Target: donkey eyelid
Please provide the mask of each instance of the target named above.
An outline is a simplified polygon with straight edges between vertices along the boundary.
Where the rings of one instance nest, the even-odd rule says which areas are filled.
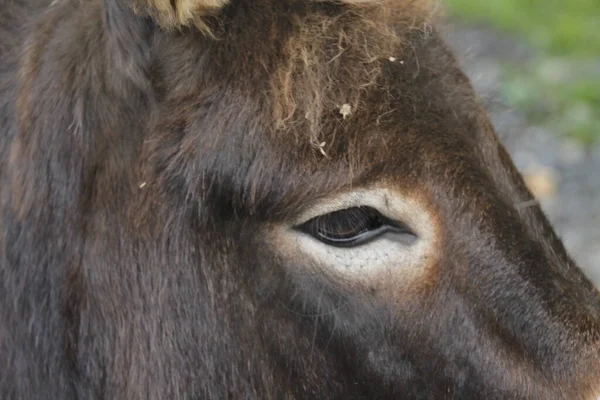
[[[405,228],[412,233],[413,237],[432,241],[437,227],[429,204],[400,189],[389,189],[381,184],[363,188],[358,188],[329,196],[310,203],[299,211],[296,218],[291,219],[283,226],[290,232],[297,232],[294,228],[306,223],[312,219],[320,216],[350,208],[363,206],[375,209],[387,220],[394,221],[393,225],[397,225]]]
[[[294,230],[311,237],[326,245],[339,248],[353,248],[362,246],[387,236],[407,235],[418,238],[416,234],[402,222],[386,217],[376,208],[364,205],[334,211],[319,215],[299,225],[294,226]]]
[[[371,194],[370,190],[346,193],[322,200],[308,207],[295,218],[292,222],[292,226],[299,226],[317,217],[341,211],[347,209],[357,207],[370,207],[378,211],[381,215],[390,220],[396,220],[390,212],[384,207],[385,201],[376,193]]]
[[[371,188],[359,189],[339,194],[319,200],[305,208],[291,222],[291,227],[300,226],[317,217],[356,207],[369,207],[375,209],[383,217],[388,221],[392,221],[396,225],[406,228],[416,234],[415,230],[413,229],[410,215],[406,215],[397,212],[398,207],[392,206],[400,203],[404,203],[402,194],[385,189],[376,188]]]

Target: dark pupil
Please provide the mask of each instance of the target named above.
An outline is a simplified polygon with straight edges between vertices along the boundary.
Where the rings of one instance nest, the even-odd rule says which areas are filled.
[[[401,226],[397,223],[383,216],[376,210],[370,207],[360,206],[337,211],[313,218],[297,228],[302,231],[329,245],[340,247],[351,247],[364,244],[389,231],[400,232],[409,232],[406,228]]]

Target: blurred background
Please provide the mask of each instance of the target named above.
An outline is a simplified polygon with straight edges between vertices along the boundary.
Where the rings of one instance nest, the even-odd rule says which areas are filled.
[[[448,22],[446,29],[447,38],[458,54],[463,66],[488,109],[499,136],[512,155],[515,163],[520,170],[573,257],[597,286],[600,287],[600,0],[444,0]]]

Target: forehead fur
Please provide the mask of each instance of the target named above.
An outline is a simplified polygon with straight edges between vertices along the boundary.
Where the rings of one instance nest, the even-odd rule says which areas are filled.
[[[280,130],[309,133],[311,142],[320,148],[323,144],[320,137],[323,121],[329,116],[345,119],[352,119],[364,104],[365,97],[379,82],[385,63],[397,62],[402,63],[403,52],[414,50],[409,39],[417,30],[426,35],[436,11],[431,2],[406,0],[386,1],[349,0],[344,2],[328,2],[340,5],[341,9],[338,13],[324,12],[311,12],[294,19],[293,32],[285,43],[282,67],[277,70],[272,80],[272,93],[274,101],[274,116],[276,128]],[[376,105],[382,109],[372,110],[381,115],[387,112],[388,102],[382,100]]]

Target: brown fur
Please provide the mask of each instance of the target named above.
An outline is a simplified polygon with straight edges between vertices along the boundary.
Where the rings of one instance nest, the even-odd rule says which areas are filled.
[[[192,25],[203,31],[209,33],[210,31],[202,19],[208,15],[216,13],[228,4],[230,0],[136,0],[132,0],[134,9],[138,12],[149,15],[153,18],[163,27],[167,29],[179,28]]]
[[[149,15],[153,18],[164,28],[168,29],[185,27],[191,25],[206,33],[210,34],[211,30],[202,19],[210,14],[214,15],[219,13],[222,8],[226,7],[230,0],[175,0],[171,1],[159,0],[131,0],[133,8],[138,12],[144,14]],[[334,2],[343,3],[360,7],[384,6],[383,8],[387,9],[401,7],[406,15],[417,16],[416,10],[420,11],[428,6],[427,1],[417,1],[411,0],[398,2],[387,0],[305,0],[308,4],[312,1],[319,2]]]
[[[363,96],[377,83],[383,64],[393,57],[402,62],[403,53],[411,50],[406,38],[411,30],[420,30],[425,36],[429,30],[432,9],[426,8],[427,2],[405,1],[401,2],[357,2],[361,6],[350,8],[346,13],[334,17],[316,13],[305,18],[298,17],[291,21],[294,34],[283,44],[284,65],[276,71],[272,92],[274,97],[276,126],[284,131],[288,125],[298,131],[307,132],[312,143],[321,143],[318,137],[324,115],[339,112],[343,104],[348,104],[353,113],[364,107]],[[385,108],[386,102],[379,111],[383,115],[391,110]]]
[[[292,399],[453,399],[588,399],[600,391],[600,295],[572,261],[539,207],[517,208],[532,197],[499,141],[469,82],[438,32],[434,9],[425,0],[384,1],[232,0],[225,2],[165,2],[7,0],[0,6],[0,399],[158,399],[221,398]],[[410,275],[398,264],[379,277],[354,281],[340,278],[309,257],[292,257],[275,232],[288,232],[300,214],[337,193],[380,184],[423,205],[435,220],[435,256],[423,261],[423,273]]]

